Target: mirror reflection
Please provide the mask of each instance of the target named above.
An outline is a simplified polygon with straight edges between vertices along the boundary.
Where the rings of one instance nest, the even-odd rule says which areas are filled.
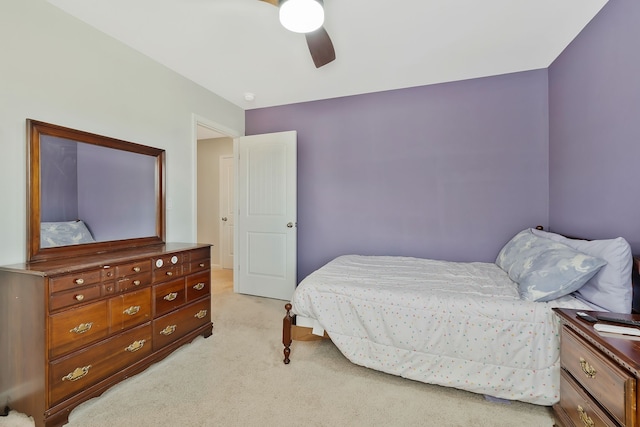
[[[155,235],[155,157],[93,145],[56,137],[45,135],[40,138],[41,166],[41,248],[47,247],[144,237]]]
[[[29,173],[29,198],[28,261],[35,261],[135,247],[164,242],[164,227],[163,174],[164,150],[40,122],[28,120],[30,152]]]

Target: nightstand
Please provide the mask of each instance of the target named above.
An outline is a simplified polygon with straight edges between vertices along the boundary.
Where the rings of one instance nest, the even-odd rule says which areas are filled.
[[[560,400],[553,408],[556,426],[561,427],[588,427],[609,426],[639,427],[640,423],[637,386],[640,378],[640,337],[621,336],[616,334],[606,334],[597,332],[590,323],[576,317],[577,310],[554,308],[562,323],[560,359],[561,367]],[[619,317],[640,320],[640,315],[620,314]],[[590,314],[595,313],[584,310]]]

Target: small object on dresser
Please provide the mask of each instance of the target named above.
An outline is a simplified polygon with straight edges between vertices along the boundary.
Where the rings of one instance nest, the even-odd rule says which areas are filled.
[[[614,323],[624,324],[633,326],[640,327],[640,320],[634,320],[622,318],[614,317],[616,316],[606,315],[597,315],[597,319],[601,321],[604,321]]]
[[[598,319],[584,312],[580,311],[576,313],[577,317],[588,322],[593,323],[597,322],[599,320]]]
[[[598,323],[594,325],[594,329],[600,332],[604,332],[620,334],[627,335],[640,336],[640,329],[632,327],[619,326],[606,324]]]

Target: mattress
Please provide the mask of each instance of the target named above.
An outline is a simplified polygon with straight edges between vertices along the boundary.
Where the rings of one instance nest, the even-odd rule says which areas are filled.
[[[292,313],[313,319],[317,326],[324,329],[341,352],[353,363],[384,372],[427,383],[457,388],[504,399],[516,400],[542,405],[551,405],[559,401],[559,322],[550,308],[557,307],[589,309],[586,304],[570,296],[543,303],[520,300],[516,284],[494,263],[465,263],[402,257],[345,255],[337,258],[311,274],[300,283],[292,298]]]

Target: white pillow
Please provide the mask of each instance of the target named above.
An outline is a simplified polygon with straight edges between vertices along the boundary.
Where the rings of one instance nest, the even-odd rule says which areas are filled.
[[[560,235],[535,229],[531,229],[535,235],[557,241],[584,253],[603,259],[608,262],[597,273],[578,290],[576,294],[587,301],[613,312],[626,313],[631,313],[633,293],[631,276],[632,276],[633,261],[632,252],[629,244],[624,238],[620,237],[614,239],[598,240],[588,240],[570,239]]]
[[[549,301],[570,294],[584,285],[607,262],[601,259],[573,249],[566,244],[532,234],[531,229],[526,229],[515,236],[503,247],[496,259],[496,264],[506,272],[512,280],[518,284],[518,289],[522,299],[532,301]]]

